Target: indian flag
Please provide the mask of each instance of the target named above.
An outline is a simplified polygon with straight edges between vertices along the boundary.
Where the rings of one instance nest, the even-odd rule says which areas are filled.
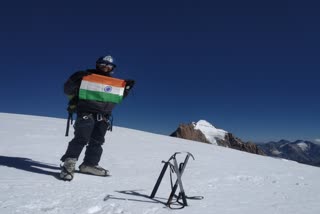
[[[80,87],[79,95],[79,99],[87,100],[91,100],[103,102],[108,102],[119,103],[122,101],[124,92],[125,85],[125,81],[120,79],[113,78],[95,74],[92,74],[87,76],[83,77]]]

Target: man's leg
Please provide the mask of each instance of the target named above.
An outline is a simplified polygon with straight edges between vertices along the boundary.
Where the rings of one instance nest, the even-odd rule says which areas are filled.
[[[69,143],[68,147],[65,154],[64,154],[60,160],[64,162],[66,158],[73,158],[78,159],[82,151],[84,146],[89,142],[95,125],[95,121],[91,115],[79,115],[76,120],[74,128],[75,128],[74,137]]]
[[[84,164],[94,166],[98,165],[100,161],[103,150],[102,146],[105,141],[105,135],[109,126],[107,122],[103,120],[104,121],[96,121],[95,124],[94,128],[92,132],[90,140],[88,146],[87,144],[84,160]]]

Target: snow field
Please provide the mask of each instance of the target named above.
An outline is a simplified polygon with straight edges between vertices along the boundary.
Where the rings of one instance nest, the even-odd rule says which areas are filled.
[[[70,137],[64,137],[66,120],[60,119],[0,113],[0,134],[1,138],[0,149],[0,214],[38,214],[42,213],[55,214],[75,213],[80,214],[130,214],[193,213],[210,214],[214,213],[225,214],[237,213],[256,214],[285,213],[296,214],[315,214],[320,213],[320,168],[299,164],[295,162],[256,155],[222,147],[194,142],[115,126],[113,133],[107,133],[101,165],[108,168],[113,176],[105,178],[80,174],[75,174],[74,180],[70,182],[61,181],[56,178],[59,172],[60,157],[64,152],[68,142],[72,137],[72,128],[70,132]],[[148,198],[163,166],[161,160],[166,160],[176,151],[188,151],[194,155],[195,160],[190,159],[182,178],[187,196],[203,196],[204,200],[188,200],[189,206],[181,210],[171,210],[155,200],[165,203],[170,193],[169,173],[167,171],[154,200]],[[178,160],[183,161],[185,156],[179,155]],[[77,166],[81,163],[82,155]]]

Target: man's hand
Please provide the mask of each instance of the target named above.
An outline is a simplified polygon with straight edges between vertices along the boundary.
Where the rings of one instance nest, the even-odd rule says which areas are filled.
[[[135,81],[130,79],[126,80],[125,79],[126,84],[124,93],[124,97],[126,97],[129,93],[129,92],[133,87],[135,83]]]
[[[126,80],[125,79],[126,84],[125,89],[127,90],[131,90],[135,83],[135,81],[130,79]]]

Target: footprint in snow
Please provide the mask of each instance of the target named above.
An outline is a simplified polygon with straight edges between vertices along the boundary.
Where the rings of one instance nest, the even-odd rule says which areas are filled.
[[[88,209],[88,214],[93,214],[98,212],[102,210],[102,208],[98,206],[95,206]]]
[[[125,214],[125,213],[129,214],[131,213],[126,211],[121,207],[120,206],[120,205],[112,203],[113,204],[109,204],[108,208],[104,208],[104,213],[109,214]]]
[[[154,207],[149,209],[148,209],[144,212],[142,213],[145,214],[155,214],[158,210],[160,208]]]

